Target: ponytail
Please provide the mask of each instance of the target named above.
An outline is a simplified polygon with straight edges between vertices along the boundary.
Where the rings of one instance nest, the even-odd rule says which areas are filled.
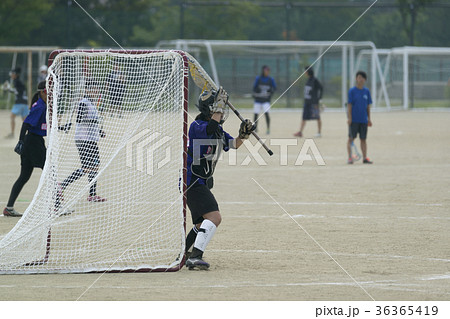
[[[40,92],[45,90],[46,88],[46,82],[45,80],[38,83],[37,90],[33,96],[31,100],[30,108],[30,110],[33,105],[33,104],[37,102],[40,96]]]
[[[30,108],[30,110],[32,106],[38,101],[39,97],[39,91],[38,91],[36,92],[35,92],[31,100]]]

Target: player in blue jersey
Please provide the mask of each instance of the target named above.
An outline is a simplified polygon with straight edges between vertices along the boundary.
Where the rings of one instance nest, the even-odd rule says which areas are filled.
[[[105,137],[105,132],[101,129],[100,118],[96,105],[92,102],[99,98],[98,85],[94,80],[86,80],[86,95],[79,103],[77,112],[75,132],[75,142],[79,155],[82,167],[76,170],[61,183],[57,200],[56,207],[59,208],[63,197],[63,192],[69,185],[87,174],[89,183],[96,178],[99,169],[100,159],[98,144],[99,139]],[[96,181],[90,186],[89,195],[86,199],[90,202],[103,202],[107,199],[97,195],[97,183]]]
[[[366,73],[362,71],[358,71],[356,74],[356,86],[350,89],[348,93],[348,102],[347,107],[349,131],[349,138],[347,143],[348,159],[348,164],[353,164],[353,160],[351,152],[351,145],[354,139],[359,135],[363,157],[363,163],[368,164],[373,164],[367,156],[367,145],[366,140],[367,136],[368,126],[372,126],[370,110],[372,102],[371,95],[369,89],[364,86],[367,79]]]
[[[9,85],[5,88],[9,91],[15,94],[15,101],[11,110],[11,119],[10,117],[11,133],[5,137],[11,139],[14,137],[15,125],[15,120],[16,116],[21,116],[23,121],[27,117],[29,110],[27,103],[26,91],[26,87],[20,79],[21,68],[18,67],[10,71],[10,76],[12,80],[13,85],[12,89]]]
[[[270,68],[265,65],[262,68],[262,74],[256,77],[253,86],[254,108],[254,121],[257,126],[257,120],[260,113],[263,112],[265,115],[267,127],[266,134],[270,134],[270,118],[269,114],[271,97],[276,89],[276,84],[274,79],[269,76],[270,72]]]
[[[303,114],[300,131],[294,134],[294,136],[302,137],[304,128],[308,120],[318,120],[318,133],[314,136],[321,137],[321,130],[322,124],[320,116],[320,110],[319,106],[323,93],[323,87],[319,80],[315,76],[312,68],[309,66],[305,68],[308,78],[304,88],[304,103]]]
[[[19,177],[13,186],[6,206],[3,211],[3,216],[20,217],[23,215],[14,209],[14,204],[23,187],[32,175],[34,167],[43,168],[46,157],[46,149],[43,137],[46,136],[47,128],[46,118],[47,102],[46,82],[43,81],[38,84],[38,89],[32,99],[32,103],[29,114],[23,122],[19,139],[14,151],[20,155],[21,159],[21,171]]]
[[[187,255],[186,266],[190,269],[196,269],[205,270],[209,268],[209,264],[203,260],[203,254],[221,221],[221,217],[216,199],[210,190],[213,186],[213,175],[217,161],[222,150],[227,151],[231,148],[238,149],[255,128],[249,119],[241,123],[238,137],[234,139],[231,135],[224,131],[222,126],[228,115],[228,93],[221,88],[217,91],[205,91],[200,95],[197,107],[201,112],[190,126],[187,155],[187,189],[186,194],[187,204],[190,210],[194,226],[186,238],[186,251]],[[187,253],[192,245],[194,247],[191,253]]]

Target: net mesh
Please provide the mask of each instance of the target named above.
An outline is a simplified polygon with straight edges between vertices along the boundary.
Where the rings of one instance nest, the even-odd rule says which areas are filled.
[[[118,270],[158,270],[177,269],[183,257],[185,232],[184,227],[185,206],[183,196],[184,183],[186,114],[187,70],[182,53],[166,51],[129,54],[122,52],[60,52],[54,59],[47,82],[48,96],[48,142],[47,159],[38,188],[31,204],[15,227],[0,243],[0,271],[8,273],[113,271]]]

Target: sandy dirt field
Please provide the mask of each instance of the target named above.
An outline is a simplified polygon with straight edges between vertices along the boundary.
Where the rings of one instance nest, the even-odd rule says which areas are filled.
[[[260,148],[259,153],[266,165],[259,165],[244,147],[238,151],[237,165],[230,165],[228,154],[218,165],[213,192],[218,200],[223,217],[223,221],[205,254],[205,258],[211,265],[211,270],[204,272],[183,270],[173,273],[38,275],[0,275],[0,300],[373,300],[450,300],[450,112],[375,112],[368,137],[369,157],[374,161],[374,165],[346,164],[346,120],[343,112],[323,112],[323,137],[314,140],[326,164],[320,167],[314,160],[294,165],[305,139],[313,137],[316,132],[316,122],[307,123],[305,138],[297,139],[292,135],[299,127],[301,112],[272,112],[272,133],[267,140],[276,155],[270,157]],[[19,174],[19,157],[12,151],[16,141],[2,138],[9,132],[9,111],[0,111],[0,128],[0,203],[5,206],[12,185]],[[18,198],[16,209],[24,211],[34,195],[41,171],[37,170]],[[4,236],[18,220],[0,216],[0,236]],[[238,121],[231,115],[224,128],[234,135],[238,134]],[[286,158],[282,158],[279,143],[281,138],[291,139]],[[260,132],[265,132],[265,121],[262,117]],[[195,296],[188,291],[195,287]],[[252,114],[243,112],[248,118]]]

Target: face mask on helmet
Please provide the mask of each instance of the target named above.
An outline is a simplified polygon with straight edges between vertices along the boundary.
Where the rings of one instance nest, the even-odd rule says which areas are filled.
[[[210,118],[213,113],[213,108],[217,92],[214,90],[210,90],[212,91],[204,91],[204,92],[200,94],[197,107],[199,110],[206,118]],[[224,110],[220,123],[221,124],[223,124],[226,120],[227,119],[229,114],[229,110],[228,105]]]

